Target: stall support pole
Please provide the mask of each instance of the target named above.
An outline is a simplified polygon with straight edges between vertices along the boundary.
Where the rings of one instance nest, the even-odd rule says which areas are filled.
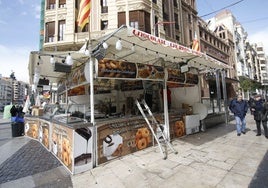
[[[220,83],[220,79],[219,78],[220,74],[220,70],[216,70],[216,80],[217,94],[217,104],[219,111],[220,113],[221,111],[221,96]]]
[[[93,124],[93,128],[92,132],[93,132],[92,138],[93,142],[92,150],[92,154],[93,168],[96,167],[97,163],[97,131],[96,124],[94,116],[94,82],[93,78],[94,70],[94,65],[93,60],[95,60],[94,58],[90,57],[90,63],[89,61],[90,67],[90,101],[91,123]]]
[[[225,70],[222,70],[221,72],[222,82],[223,96],[224,100],[225,116],[225,121],[226,125],[228,125],[228,121],[229,117],[228,118],[229,113],[228,109],[227,98],[226,85],[226,81],[225,79],[226,75]]]
[[[163,95],[164,107],[164,111],[165,127],[164,132],[168,142],[170,141],[170,132],[169,127],[170,129],[169,124],[169,115],[168,110],[167,95],[167,84],[166,79],[167,81],[166,76],[164,80]],[[167,70],[165,67],[165,75],[167,75]]]

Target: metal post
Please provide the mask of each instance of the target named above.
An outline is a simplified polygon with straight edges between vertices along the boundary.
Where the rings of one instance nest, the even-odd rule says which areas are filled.
[[[219,109],[219,112],[221,112],[221,95],[220,84],[219,73],[220,75],[220,70],[216,70],[216,80],[217,94],[217,105]]]
[[[165,127],[164,132],[166,137],[169,142],[170,140],[170,132],[169,127],[170,129],[169,122],[169,116],[168,109],[167,94],[167,80],[166,82],[167,78],[167,70],[166,68],[164,69],[165,73],[164,84],[163,91],[163,95],[164,107],[164,111]]]
[[[227,96],[226,85],[226,81],[225,79],[226,75],[225,70],[222,70],[221,72],[222,84],[223,96],[224,100],[225,116],[225,121],[226,125],[228,125],[229,115],[227,100]]]

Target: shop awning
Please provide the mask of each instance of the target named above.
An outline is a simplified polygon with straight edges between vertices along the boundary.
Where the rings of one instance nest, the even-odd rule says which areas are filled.
[[[89,43],[93,52],[94,53],[98,52],[106,58],[109,58],[119,60],[125,60],[131,62],[149,64],[174,68],[178,68],[182,62],[187,63],[189,67],[194,67],[200,71],[213,71],[216,69],[227,69],[232,68],[227,65],[212,58],[201,52],[195,51],[187,47],[181,45],[155,36],[133,28],[131,27],[121,26],[121,27],[109,34],[96,39],[92,39]],[[89,57],[82,52],[73,52],[31,52],[29,59],[29,64],[28,66],[30,79],[30,83],[33,83],[33,79],[36,67],[39,66],[40,70],[40,78],[46,78],[50,80],[50,82],[57,82],[58,79],[66,76],[66,73],[59,72],[55,72],[53,66],[50,62],[51,55],[54,55],[56,61],[60,62],[70,53],[74,60],[74,66],[78,66],[88,61]],[[119,39],[121,40],[122,47],[121,51],[116,49],[116,44]],[[107,49],[103,48],[103,43],[109,44]],[[37,64],[42,58],[41,63]]]
[[[133,28],[131,27],[123,27],[122,29],[110,36],[106,36],[99,39],[99,46],[106,42],[108,46],[105,57],[109,58],[122,59],[131,62],[149,63],[154,64],[165,66],[175,66],[177,67],[179,63],[183,62],[187,62],[189,66],[204,70],[205,69],[222,69],[231,68],[231,67],[217,60],[212,58],[201,52],[195,51],[189,48],[184,46],[155,36]],[[115,47],[116,42],[121,39],[122,46],[122,50],[118,51]]]

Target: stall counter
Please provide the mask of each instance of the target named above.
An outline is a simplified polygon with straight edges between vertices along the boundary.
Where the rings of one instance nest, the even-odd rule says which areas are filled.
[[[87,122],[81,121],[76,121],[72,123],[66,123],[63,116],[59,116],[52,119],[40,116],[38,117],[29,117],[25,116],[25,136],[38,140],[45,148],[49,151],[73,174],[81,173],[90,169],[93,167],[92,162],[92,124]]]

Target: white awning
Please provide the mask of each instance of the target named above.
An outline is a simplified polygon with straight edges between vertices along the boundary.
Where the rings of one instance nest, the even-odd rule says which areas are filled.
[[[216,69],[229,69],[231,67],[206,55],[204,53],[195,51],[187,47],[155,36],[133,28],[131,27],[121,26],[121,27],[109,34],[97,39],[92,39],[89,43],[91,46],[92,51],[94,51],[100,47],[102,48],[104,42],[109,45],[105,52],[105,58],[118,59],[125,60],[131,62],[138,63],[151,64],[168,67],[177,68],[181,62],[186,62],[189,67],[194,67],[200,71],[213,71]],[[55,83],[60,78],[65,77],[67,73],[55,72],[53,66],[50,62],[50,59],[53,54],[55,61],[60,62],[70,53],[74,61],[74,67],[82,64],[88,61],[89,57],[83,53],[83,50],[79,51],[63,52],[31,52],[29,59],[29,63],[28,67],[29,71],[30,82],[32,85],[35,72],[35,69],[38,65],[40,69],[40,78],[46,78]],[[120,51],[116,49],[116,42],[120,39],[123,47]]]

